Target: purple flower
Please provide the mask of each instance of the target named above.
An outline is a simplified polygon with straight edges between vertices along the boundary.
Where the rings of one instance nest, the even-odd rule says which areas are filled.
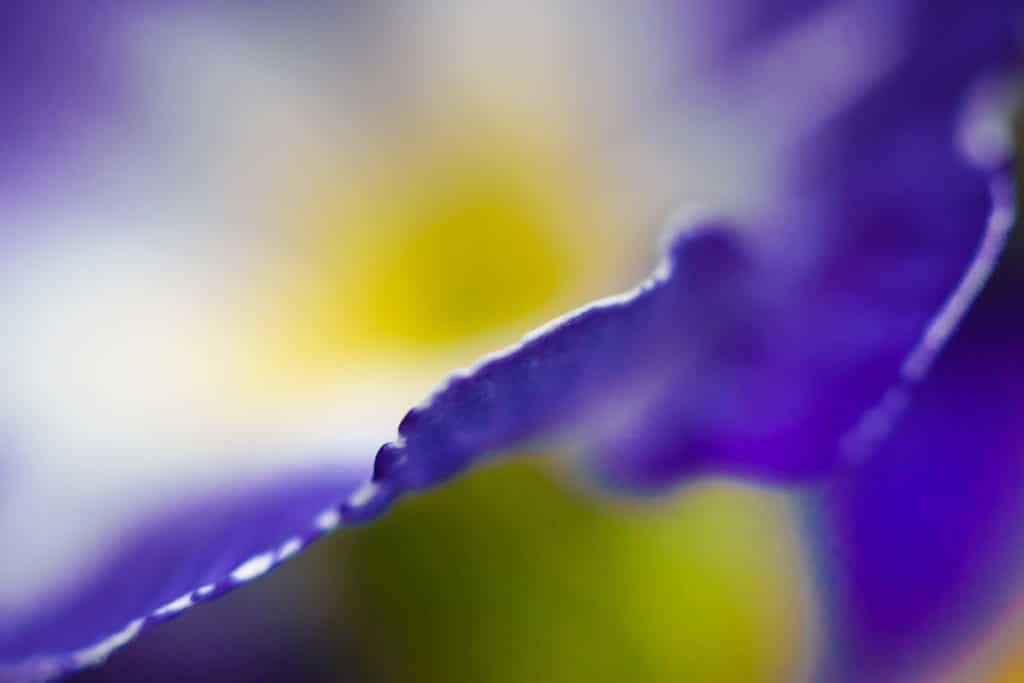
[[[1017,391],[1022,369],[1018,351],[1022,328],[1012,302],[1020,286],[1019,268],[1000,270],[925,383],[916,389],[905,414],[867,462],[808,495],[806,512],[827,611],[831,616],[829,680],[905,680],[911,671],[938,673],[951,662],[976,656],[970,647],[995,621],[1010,617],[1014,592],[1019,590],[1022,468],[1019,455],[1024,436],[1020,427],[1021,397]]]
[[[0,581],[0,678],[44,679],[99,662],[143,629],[260,576],[338,526],[372,521],[400,496],[442,483],[486,455],[544,440],[570,441],[584,476],[617,490],[656,494],[708,473],[790,486],[806,503],[833,613],[820,675],[829,680],[886,680],[934,663],[920,652],[975,629],[1009,575],[1003,566],[1016,523],[1018,469],[1010,417],[1021,403],[992,385],[994,375],[1013,376],[1013,353],[992,341],[992,355],[938,357],[998,259],[1012,221],[1011,125],[1021,12],[1016,2],[916,1],[652,2],[635,7],[428,3],[388,6],[212,8],[104,5],[87,10],[16,4],[5,11],[4,83],[13,104],[0,113],[0,130],[12,150],[0,179],[10,219],[3,229],[1,306],[8,323],[0,365],[8,392],[0,410],[0,537],[6,549]],[[655,237],[651,224],[671,210],[671,238],[655,275],[627,294],[586,305],[450,378],[416,407],[446,365],[502,337],[507,321],[461,317],[436,303],[443,284],[476,264],[454,289],[497,302],[496,271],[537,280],[538,247],[517,254],[498,239],[507,223],[558,236],[579,261],[599,260],[607,274],[577,278],[543,302],[562,306],[610,290],[634,271]],[[446,229],[465,239],[448,259],[411,274],[378,254],[432,254]],[[381,302],[396,299],[399,319],[426,319],[429,327],[396,333]],[[1021,338],[1009,322],[975,331],[987,339]],[[435,327],[448,324],[463,345],[432,346]],[[393,294],[394,274],[416,284]]]

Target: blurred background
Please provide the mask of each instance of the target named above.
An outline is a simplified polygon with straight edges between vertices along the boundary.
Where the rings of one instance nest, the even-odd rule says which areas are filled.
[[[131,193],[139,182],[171,183],[192,201],[217,204],[229,224],[267,224],[266,245],[292,244],[263,269],[240,333],[259,329],[260,341],[239,372],[259,368],[259,386],[243,385],[248,400],[289,397],[326,372],[408,372],[416,399],[449,369],[511,342],[554,315],[632,285],[652,268],[666,218],[691,194],[741,215],[770,181],[747,176],[787,141],[769,142],[741,116],[726,125],[698,94],[687,94],[688,134],[657,93],[682,75],[650,70],[663,46],[620,11],[606,16],[584,43],[564,45],[558,16],[547,34],[532,23],[473,24],[475,16],[418,18],[385,44],[376,32],[347,30],[337,38],[313,17],[250,16],[244,39],[204,22],[151,31],[138,56],[160,66],[145,84],[148,125],[181,134],[143,147],[159,164],[149,180],[116,178]],[[381,520],[367,527],[339,530],[267,577],[144,634],[104,666],[73,677],[79,683],[126,681],[305,681],[490,683],[606,681],[781,683],[804,679],[820,648],[825,614],[799,499],[788,492],[722,480],[700,480],[661,499],[637,501],[599,492],[578,475],[573,446],[554,444],[544,451],[502,454],[448,485],[401,502]],[[1007,683],[1024,680],[1024,592],[977,643],[972,643],[938,680]],[[1019,310],[1024,274],[1024,238],[1020,232],[967,327]],[[115,129],[113,153],[153,130]],[[97,162],[107,180],[121,165],[104,157]],[[347,97],[318,89],[329,82]],[[90,170],[84,192],[99,182]]]
[[[264,581],[150,633],[99,670],[79,676],[81,681],[176,680],[462,681],[798,681],[815,615],[805,590],[800,546],[787,522],[785,502],[775,494],[717,482],[697,485],[671,500],[646,506],[601,500],[572,486],[538,456],[486,466],[456,483],[403,504],[383,521],[360,530],[347,530],[320,543]]]
[[[263,580],[189,612],[185,617],[149,632],[102,667],[76,676],[78,683],[148,680],[275,680],[488,683],[606,681],[788,682],[804,679],[820,644],[822,614],[796,501],[784,491],[719,480],[699,481],[661,500],[636,501],[611,497],[580,484],[563,452],[507,453],[440,489],[401,502],[385,518],[365,528],[345,529],[323,540]],[[557,188],[542,184],[524,191],[525,178],[475,173],[435,189],[438,214],[385,206],[401,216],[402,243],[388,245],[379,295],[360,303],[360,314],[385,320],[388,332],[432,347],[495,321],[527,319],[554,299],[579,263],[546,232],[545,218],[510,200],[527,192],[557,195]],[[1008,683],[1024,680],[1024,592],[999,609],[1000,618],[930,681]],[[990,320],[1019,316],[1024,280],[1024,233],[1017,231],[999,270],[969,319],[957,354],[988,353],[970,337]],[[400,321],[394,302],[423,287],[422,270],[439,290],[418,291],[432,308],[429,315]],[[480,259],[455,258],[459,268],[436,271],[431,264],[456,252],[482,254]],[[507,273],[491,269],[496,253],[519,255],[518,266]],[[478,288],[481,279],[500,297],[481,300]],[[490,234],[472,230],[476,221],[496,226]],[[1024,415],[1019,442],[1024,453]],[[484,159],[496,150],[476,150]]]

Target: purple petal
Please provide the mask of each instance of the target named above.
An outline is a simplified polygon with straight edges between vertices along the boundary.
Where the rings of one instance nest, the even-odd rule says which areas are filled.
[[[1014,215],[1007,178],[970,169],[947,144],[936,147],[937,157],[947,157],[954,172],[944,176],[941,166],[911,168],[898,180],[911,182],[923,175],[944,190],[906,190],[898,207],[878,200],[871,208],[894,207],[889,220],[856,218],[835,235],[827,255],[837,262],[815,261],[808,267],[741,238],[740,231],[720,223],[689,227],[676,242],[666,272],[629,296],[573,314],[514,350],[483,362],[467,374],[456,376],[424,405],[411,411],[399,427],[400,441],[383,448],[375,471],[381,491],[423,487],[444,479],[482,453],[498,451],[528,440],[583,429],[603,477],[628,487],[661,488],[698,473],[716,471],[788,483],[827,473],[866,459],[906,407],[912,386],[921,381],[996,263]],[[969,196],[980,190],[985,201],[959,201],[958,187]]]
[[[0,198],[15,204],[25,201],[24,192],[37,194],[54,190],[54,177],[65,177],[77,166],[83,150],[80,137],[88,131],[125,122],[123,116],[128,106],[124,69],[116,54],[121,24],[135,9],[104,1],[81,6],[47,1],[31,2],[17,0],[6,4],[0,10],[0,77],[3,91],[3,106],[0,110],[0,139],[4,140],[5,155],[0,170]]]
[[[993,197],[1009,191],[1001,177],[1009,163],[1010,135],[1001,135],[980,155],[964,142],[979,121],[1008,132],[1010,112],[980,86],[999,91],[1021,51],[1013,33],[1022,11],[1013,2],[981,9],[971,3],[951,2],[938,7],[933,3],[905,3],[907,40],[901,60],[848,107],[825,122],[799,149],[798,187],[774,209],[790,224],[781,230],[750,230],[768,256],[763,259],[776,297],[762,314],[774,344],[741,380],[725,435],[692,432],[693,408],[678,394],[660,416],[656,412],[612,442],[605,459],[612,476],[630,485],[661,487],[691,472],[703,459],[730,471],[774,478],[823,471],[838,461],[840,439],[850,459],[864,458],[901,410],[908,386],[920,380],[993,265],[1011,219],[1005,206],[993,208]],[[707,403],[699,384],[682,384],[690,403]]]
[[[575,313],[451,381],[401,422],[398,440],[378,453],[372,483],[362,484],[359,472],[333,470],[326,476],[283,478],[182,509],[180,498],[161,522],[147,518],[131,540],[113,539],[116,551],[78,584],[62,587],[25,616],[0,624],[0,661],[13,662],[0,676],[44,677],[98,661],[147,626],[259,575],[328,529],[374,518],[403,492],[439,483],[484,455],[540,438],[568,436],[583,440],[601,477],[622,486],[660,489],[700,472],[715,470],[790,482],[831,472],[850,455],[838,447],[845,434],[859,444],[863,417],[882,405],[888,389],[917,381],[919,373],[903,364],[923,347],[924,367],[949,333],[945,323],[933,340],[925,334],[933,320],[955,322],[959,309],[944,317],[939,310],[974,262],[983,281],[995,240],[983,241],[991,208],[988,169],[969,162],[954,143],[975,78],[1012,63],[1011,2],[981,9],[968,4],[895,3],[910,10],[904,41],[880,40],[880,49],[906,48],[890,66],[844,92],[836,110],[819,116],[778,175],[797,179],[753,220],[707,222],[687,229],[673,244],[667,269],[635,293]],[[773,96],[751,115],[767,129],[787,125],[809,100],[808,85],[828,81],[828,70],[804,78],[807,53],[796,50],[796,59],[770,67]],[[736,103],[758,103],[761,68],[757,48],[777,33],[784,44],[795,21],[807,35],[803,2],[792,15],[758,25],[721,66],[721,82],[753,89]],[[870,34],[873,3],[816,4],[813,11],[853,7],[849,27],[856,39]],[[48,107],[48,94],[12,110],[15,126]],[[68,72],[63,57],[54,61],[62,83]],[[986,158],[997,167],[1006,163],[999,149]]]
[[[1020,277],[1008,271],[996,279],[925,385],[918,390],[905,418],[869,462],[815,496],[808,509],[820,559],[821,582],[830,608],[830,657],[820,679],[830,681],[900,681],[950,662],[1011,604],[1007,591],[1017,587],[1022,557],[1019,549],[1024,531],[1024,501],[1019,494],[1024,481],[1024,433],[1019,425],[1024,403],[1018,388],[1024,380],[1020,351],[1024,328],[1017,312]]]
[[[400,440],[383,448],[376,462],[375,479],[382,490],[419,488],[439,482],[469,464],[478,455],[503,449],[530,439],[549,436],[580,422],[588,423],[595,413],[608,412],[611,419],[624,412],[623,400],[637,400],[636,408],[642,415],[685,380],[697,395],[731,366],[735,356],[747,357],[760,340],[760,330],[752,324],[753,304],[747,302],[756,283],[756,272],[737,238],[726,226],[711,223],[692,227],[678,238],[660,274],[631,294],[594,305],[563,318],[514,349],[486,360],[465,375],[456,375],[425,404],[409,412],[399,427]]]
[[[216,597],[267,572],[340,523],[335,512],[339,502],[352,493],[363,475],[350,469],[321,467],[221,489],[208,496],[187,498],[176,507],[137,526],[97,568],[52,590],[28,615],[21,618],[4,615],[0,620],[0,680],[44,680],[66,672],[101,662],[116,648],[133,639],[144,627],[176,617],[187,608]]]

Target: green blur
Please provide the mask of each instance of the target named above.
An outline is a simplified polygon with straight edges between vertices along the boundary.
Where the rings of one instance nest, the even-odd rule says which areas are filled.
[[[793,680],[803,652],[808,607],[798,564],[800,551],[787,526],[786,509],[777,496],[738,486],[715,483],[693,487],[667,504],[629,505],[563,486],[563,478],[533,458],[502,461],[408,502],[371,527],[342,532],[335,566],[342,572],[337,627],[348,631],[361,669],[371,681],[473,683],[668,681],[743,683]]]

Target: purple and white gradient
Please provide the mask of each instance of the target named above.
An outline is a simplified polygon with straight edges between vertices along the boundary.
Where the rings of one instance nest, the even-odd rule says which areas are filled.
[[[889,675],[910,657],[890,637],[898,631],[911,649],[948,582],[974,581],[973,573],[938,574],[907,598],[879,595],[880,577],[915,572],[916,564],[885,565],[875,544],[907,540],[870,512],[909,471],[900,462],[937,459],[948,476],[913,493],[930,502],[972,467],[966,448],[1002,453],[1004,446],[985,425],[948,423],[950,434],[931,434],[929,412],[960,393],[958,369],[937,369],[949,389],[924,377],[992,268],[1013,217],[1008,86],[1020,56],[1018,2],[808,0],[774,3],[648,1],[627,10],[612,3],[420,3],[326,7],[322,3],[205,8],[107,3],[90,10],[17,3],[4,9],[5,90],[18,94],[0,116],[0,131],[13,150],[0,173],[0,200],[11,205],[0,238],[0,309],[8,322],[0,351],[0,544],[0,679],[41,680],[100,662],[141,630],[261,575],[339,525],[372,521],[399,495],[442,483],[485,455],[543,439],[569,437],[584,454],[587,475],[617,489],[660,492],[707,472],[781,484],[829,483],[816,513],[838,547],[825,561],[853,587],[836,599],[838,624],[848,638],[843,669]],[[428,392],[436,368],[402,374],[400,357],[383,374],[327,376],[300,399],[256,397],[237,381],[252,371],[241,350],[260,336],[240,333],[231,314],[257,297],[264,266],[306,237],[282,211],[293,183],[360,158],[387,137],[422,134],[438,101],[482,111],[525,100],[541,122],[567,121],[619,193],[632,232],[619,240],[652,245],[667,212],[677,210],[664,263],[639,290],[571,313]],[[1006,535],[988,523],[995,500],[958,507],[956,519],[997,545]],[[993,455],[974,502],[1017,465]],[[950,535],[943,559],[960,558],[962,536]],[[581,245],[590,238],[590,225],[572,226]]]

